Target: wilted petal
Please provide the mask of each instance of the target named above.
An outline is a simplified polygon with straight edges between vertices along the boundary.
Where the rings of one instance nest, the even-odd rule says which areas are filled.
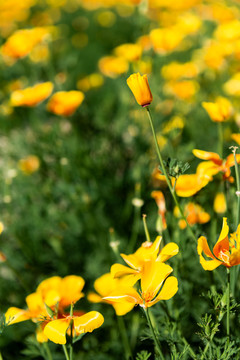
[[[207,240],[205,237],[201,236],[198,240],[198,245],[197,250],[200,258],[200,262],[204,270],[213,270],[223,263],[222,262],[216,259],[213,255],[208,245]],[[212,259],[213,260],[206,260],[202,255],[203,252],[208,257]]]
[[[68,329],[70,323],[69,319],[57,319],[59,320],[54,320],[49,322],[45,327],[44,330],[44,334],[48,339],[57,344],[66,344],[66,335],[67,327]]]
[[[103,324],[104,320],[102,314],[96,311],[91,311],[79,317],[73,319],[74,324],[74,328],[77,334],[83,334],[81,333],[91,332],[95,329],[99,327]]]

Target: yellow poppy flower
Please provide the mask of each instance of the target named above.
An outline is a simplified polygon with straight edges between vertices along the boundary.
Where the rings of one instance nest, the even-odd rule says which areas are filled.
[[[159,235],[153,243],[147,241],[143,243],[139,249],[133,254],[127,255],[121,253],[121,257],[122,257],[129,267],[121,264],[116,264],[112,265],[111,269],[111,273],[114,278],[120,278],[124,276],[128,276],[136,281],[141,278],[144,264],[147,261],[155,260],[159,262],[165,262],[170,258],[178,253],[179,249],[177,244],[171,242],[166,245],[160,250],[160,244],[162,239]]]
[[[41,83],[36,85],[32,87],[30,87],[20,90],[13,91],[11,95],[10,101],[11,105],[15,107],[22,106],[32,107],[39,104],[40,103],[50,96],[53,90],[53,84],[50,82],[44,82],[46,83]]]
[[[222,97],[218,97],[215,102],[203,102],[202,105],[207,112],[213,122],[222,122],[229,119],[232,114],[232,106],[228,99]]]
[[[53,342],[57,344],[66,344],[66,333],[72,321],[73,323],[73,327],[74,335],[76,336],[87,332],[91,332],[102,325],[104,321],[102,314],[96,311],[91,311],[79,317],[77,316],[67,316],[66,318],[49,321],[45,327],[43,332],[46,337]]]
[[[198,240],[198,246],[197,248],[200,259],[200,262],[204,270],[213,270],[222,264],[228,268],[240,264],[240,224],[236,232],[230,235],[230,239],[228,238],[229,228],[227,224],[227,218],[223,218],[223,223],[221,232],[218,240],[213,249],[213,254],[208,246],[207,239],[202,235]],[[212,260],[207,260],[203,257],[202,252],[208,257]]]
[[[170,266],[158,261],[152,260],[154,261],[146,261],[144,262],[141,280],[141,284],[139,292],[133,287],[125,287],[119,288],[114,291],[108,296],[103,299],[105,300],[122,303],[129,303],[135,305],[139,305],[145,308],[152,306],[161,300],[167,300],[173,297],[176,293],[178,289],[178,283],[177,279],[173,276],[168,277],[173,270]]]
[[[47,105],[47,110],[57,115],[65,116],[69,116],[73,114],[76,110],[82,103],[84,99],[84,94],[80,91],[59,91],[54,94],[50,99]]]
[[[116,78],[121,75],[127,72],[129,67],[128,62],[124,57],[111,56],[107,56],[100,59],[98,65],[100,70],[104,75],[112,78]]]
[[[114,52],[116,56],[125,58],[128,61],[136,61],[140,59],[142,52],[142,47],[138,44],[126,43],[128,44],[122,44],[115,48],[114,51]]]
[[[138,104],[144,107],[150,105],[153,99],[151,91],[149,85],[148,80],[146,75],[141,76],[140,73],[135,73],[130,76],[127,80],[127,84],[132,92]]]

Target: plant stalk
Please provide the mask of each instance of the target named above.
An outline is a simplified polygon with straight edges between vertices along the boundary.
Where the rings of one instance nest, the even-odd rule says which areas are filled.
[[[230,270],[231,269],[227,268],[227,341],[229,345],[230,337]]]
[[[132,352],[130,346],[126,330],[126,325],[125,327],[124,318],[123,320],[122,316],[117,316],[118,325],[119,329],[121,335],[124,348],[125,352],[125,356],[127,360],[129,359],[133,360]]]
[[[162,353],[160,345],[158,340],[153,326],[149,315],[149,311],[148,308],[144,308],[144,310],[148,323],[148,324],[150,328],[154,339],[155,345],[158,351],[159,355],[161,359],[162,360],[164,360],[164,357]]]
[[[182,209],[180,205],[176,196],[175,189],[175,185],[174,188],[173,188],[168,175],[165,168],[161,154],[158,143],[155,130],[154,127],[150,111],[148,107],[146,105],[146,108],[152,131],[156,149],[159,161],[168,186],[174,201],[179,210],[182,217],[185,221],[187,225],[188,230],[191,235],[191,236],[197,243],[197,239],[193,231],[189,225]]]

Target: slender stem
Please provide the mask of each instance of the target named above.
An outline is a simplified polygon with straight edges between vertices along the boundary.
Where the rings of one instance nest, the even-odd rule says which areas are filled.
[[[66,346],[64,343],[62,346],[63,348],[66,359],[66,360],[70,360],[67,350]]]
[[[148,323],[148,324],[150,328],[154,339],[155,345],[157,349],[160,356],[161,360],[164,360],[164,357],[162,353],[161,348],[159,343],[153,326],[149,315],[149,311],[148,308],[144,308],[144,310]]]
[[[52,354],[51,353],[47,342],[45,342],[44,341],[43,346],[47,355],[48,360],[52,360]],[[0,360],[3,360],[1,358],[0,356]]]
[[[125,356],[127,360],[129,359],[133,359],[132,352],[130,347],[128,338],[125,325],[124,320],[122,316],[117,316],[118,325],[119,329],[121,335],[124,348],[125,352]]]
[[[70,332],[71,330],[70,339],[70,360],[74,359],[73,358],[73,320],[71,320],[70,325]],[[70,311],[70,315],[72,318],[73,314],[73,302],[71,304]]]
[[[191,235],[196,242],[198,240],[193,232],[193,231],[189,225],[182,209],[180,205],[176,196],[175,189],[175,187],[173,188],[168,175],[165,168],[161,154],[158,143],[152,119],[149,108],[147,106],[146,108],[147,112],[150,123],[150,124],[152,131],[156,149],[159,161],[168,186],[174,201],[179,210],[182,217],[185,221],[187,225],[188,230]]]
[[[222,158],[223,152],[223,131],[222,122],[219,122],[218,125],[218,152],[220,157]]]
[[[234,147],[233,153],[234,157],[235,171],[236,176],[237,190],[237,204],[236,221],[236,229],[239,223],[240,213],[240,183],[239,174],[238,165],[236,157],[236,153],[237,147]]]
[[[146,236],[147,242],[151,242],[150,236],[149,233],[147,226],[146,220],[146,216],[144,213],[143,217],[143,221],[145,234]]]
[[[230,270],[231,269],[227,268],[227,340],[228,344],[230,340]]]

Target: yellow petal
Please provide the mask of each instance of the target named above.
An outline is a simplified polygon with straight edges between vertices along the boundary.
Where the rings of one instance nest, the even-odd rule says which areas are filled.
[[[113,277],[113,278],[117,278],[128,275],[134,275],[139,276],[139,270],[135,270],[126,266],[125,266],[121,264],[113,264],[111,268],[111,273]]]
[[[160,288],[163,282],[166,278],[173,270],[170,266],[165,264],[158,261],[148,261],[144,263],[144,265],[141,280],[141,287],[143,295],[144,298],[148,298],[150,297],[153,299],[156,295]]]
[[[197,250],[200,258],[200,262],[204,270],[213,270],[223,263],[222,262],[214,258],[214,257],[208,246],[207,240],[205,237],[201,236],[198,240],[198,245]],[[202,257],[202,252],[204,252],[206,256],[211,258],[213,260],[205,260],[203,256]]]
[[[64,308],[68,306],[73,302],[74,303],[84,296],[82,292],[85,282],[83,278],[80,276],[70,275],[63,278],[60,284],[60,290],[59,288],[60,294],[60,306]]]
[[[124,287],[119,287],[119,288],[115,290],[107,296],[102,299],[105,300],[106,300],[112,303],[126,303],[137,304],[141,302],[141,299],[137,291],[132,287],[126,287],[122,286]]]
[[[209,160],[219,165],[223,164],[222,163],[222,160],[218,154],[213,152],[209,152],[197,149],[195,149],[192,151],[195,156],[203,160]]]
[[[140,270],[141,266],[141,263],[135,254],[126,255],[124,254],[120,254],[123,259],[127,264],[127,265],[136,270]]]
[[[102,314],[96,311],[91,311],[79,317],[73,319],[74,324],[74,328],[77,334],[83,334],[81,333],[91,332],[95,329],[99,327],[103,324],[104,320]]]
[[[103,301],[101,296],[93,292],[90,292],[87,297],[88,301],[95,303],[98,303]]]
[[[167,261],[167,260],[173,256],[174,256],[179,252],[179,248],[177,244],[173,242],[171,242],[164,246],[159,255],[157,259],[158,261],[163,262]]]
[[[60,319],[51,321],[45,326],[44,330],[44,334],[48,339],[57,344],[66,344],[66,333],[68,326],[69,328],[70,321],[67,319]]]
[[[9,325],[20,322],[30,319],[30,315],[28,311],[14,307],[10,307],[5,314],[5,316],[6,324]]]
[[[31,294],[26,297],[26,301],[28,308],[33,315],[36,315],[42,313],[40,312],[44,312],[45,308],[44,302],[41,295],[40,294],[35,292]]]
[[[176,277],[172,276],[171,276],[167,278],[160,292],[156,298],[155,297],[154,301],[150,302],[150,306],[154,305],[157,302],[161,300],[168,300],[174,296],[178,290],[178,281]]]
[[[138,260],[141,267],[143,266],[143,263],[144,261],[153,260],[151,259],[155,260],[156,259],[159,252],[160,245],[162,238],[161,236],[157,236],[157,237],[153,243],[152,243],[148,241],[144,242],[141,246],[134,254],[134,255]]]
[[[114,308],[117,316],[122,316],[126,314],[132,310],[134,308],[135,304],[136,303],[125,302],[127,303],[112,303],[112,305]]]
[[[138,73],[134,74],[133,74],[127,79],[127,83],[139,105],[143,106],[147,106],[151,103],[153,98],[152,95],[148,82],[147,75],[142,76]]]

